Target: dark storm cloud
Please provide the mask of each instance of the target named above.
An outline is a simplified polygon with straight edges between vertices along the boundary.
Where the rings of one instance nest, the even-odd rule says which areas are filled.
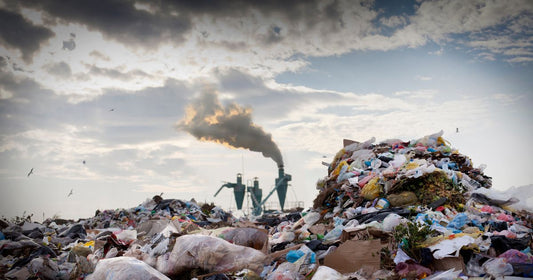
[[[97,138],[102,140],[106,144],[132,144],[150,141],[155,135],[175,137],[173,126],[176,116],[183,114],[187,96],[191,95],[192,91],[179,81],[169,79],[163,86],[148,88],[134,92],[109,89],[102,95],[92,100],[73,104],[68,102],[68,97],[57,95],[51,91],[45,89],[34,80],[27,78],[18,78],[10,72],[0,70],[0,89],[13,94],[10,99],[0,99],[0,135],[14,134],[37,128],[53,131],[60,130],[63,125],[92,128],[90,133],[85,135],[88,139]],[[110,108],[116,109],[110,113]],[[7,114],[13,116],[8,118]]]
[[[47,65],[45,68],[46,71],[51,74],[55,76],[63,78],[67,78],[71,76],[72,72],[70,67],[67,63],[63,62],[58,62],[60,63],[55,63]]]
[[[29,63],[32,59],[32,55],[40,48],[41,44],[51,38],[54,34],[52,31],[42,26],[35,25],[28,21],[20,14],[0,8],[0,42],[1,42],[9,46],[20,50],[25,61]]]
[[[313,1],[301,0],[288,2],[279,0],[271,1],[211,1],[205,0],[183,1],[138,1],[138,3],[150,7],[149,11],[135,7],[136,1],[120,1],[116,0],[106,1],[77,0],[71,1],[42,0],[44,1],[25,1],[18,4],[35,8],[44,11],[51,17],[46,19],[52,21],[56,20],[84,24],[90,29],[99,31],[108,37],[126,43],[153,47],[163,41],[183,42],[185,34],[191,30],[194,16],[208,16],[214,20],[235,17],[249,18],[252,10],[259,11],[266,17],[274,16],[290,23],[302,22],[308,27],[332,22],[334,26],[338,26],[341,9],[336,1],[322,8],[319,0]],[[280,27],[274,25],[264,39],[268,44],[281,41]],[[65,41],[64,49],[70,47],[70,41]]]
[[[50,120],[48,114],[60,114],[63,101],[55,95],[52,91],[44,89],[35,80],[25,77],[17,77],[9,70],[5,68],[0,70],[0,89],[10,93],[12,97],[0,100],[0,124],[2,128],[2,134],[8,134],[21,132],[36,127],[51,127],[56,120]]]
[[[189,18],[180,11],[178,15],[172,14],[168,11],[160,10],[155,14],[142,10],[136,9],[134,1],[120,1],[116,0],[106,1],[76,0],[70,1],[44,0],[46,1],[26,1],[21,5],[27,5],[44,11],[54,19],[61,21],[80,23],[85,25],[91,30],[96,30],[101,32],[108,37],[129,44],[140,44],[153,46],[163,41],[167,41],[171,40],[181,41],[184,33],[189,30],[191,24]]]
[[[8,65],[7,58],[2,56],[0,56],[0,70],[4,68]]]

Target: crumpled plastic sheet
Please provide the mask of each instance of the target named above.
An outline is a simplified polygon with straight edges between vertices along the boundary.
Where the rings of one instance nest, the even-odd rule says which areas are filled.
[[[485,262],[482,266],[485,272],[489,275],[496,278],[504,276],[508,276],[513,274],[514,271],[512,265],[506,262],[504,259],[500,258],[495,258]]]
[[[441,259],[446,257],[450,257],[453,253],[453,256],[459,256],[459,250],[463,247],[475,242],[475,239],[467,235],[466,235],[452,239],[446,239],[434,245],[428,247],[433,253],[433,257],[436,259]]]
[[[333,269],[326,266],[319,266],[312,279],[310,280],[343,280],[348,278],[346,277],[345,277],[340,273]]]
[[[404,277],[411,273],[415,273],[416,276],[419,277],[430,275],[431,275],[431,271],[430,269],[415,263],[411,262],[402,262],[398,264],[397,264],[395,268],[395,270],[400,276]]]
[[[261,272],[266,257],[261,251],[246,247],[232,244],[222,239],[215,237],[200,235],[186,235],[177,238],[172,252],[166,254],[158,257],[156,269],[167,275],[175,275],[190,269],[199,268],[212,272],[235,271],[247,268],[257,273]]]
[[[498,256],[499,258],[503,258],[506,262],[514,264],[532,264],[533,262],[533,256],[529,255],[515,249],[511,249],[503,253]]]
[[[115,258],[99,260],[94,272],[85,279],[90,280],[146,280],[144,279],[153,280],[169,280],[171,279],[144,262],[131,257],[115,257]]]

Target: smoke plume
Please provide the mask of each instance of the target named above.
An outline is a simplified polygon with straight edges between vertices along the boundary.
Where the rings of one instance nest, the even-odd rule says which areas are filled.
[[[252,151],[261,152],[263,156],[272,158],[279,167],[283,165],[282,155],[279,149],[272,139],[272,135],[265,132],[263,129],[252,122],[251,109],[241,107],[234,103],[229,104],[224,108],[218,99],[217,93],[213,91],[205,90],[192,103],[187,106],[186,111],[185,118],[177,124],[177,128],[186,131],[202,141],[210,141],[236,148],[244,148]]]

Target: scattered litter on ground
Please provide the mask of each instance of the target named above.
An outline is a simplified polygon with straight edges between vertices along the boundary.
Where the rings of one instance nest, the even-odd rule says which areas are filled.
[[[328,176],[317,181],[318,192],[313,207],[302,211],[237,218],[213,204],[198,204],[194,200],[166,199],[157,195],[130,209],[98,210],[93,217],[76,221],[56,219],[37,223],[30,220],[0,221],[0,279],[273,279],[472,279],[510,277],[516,279],[533,277],[532,226],[531,191],[518,193],[514,187],[504,192],[493,191],[490,177],[484,174],[485,165],[475,166],[469,157],[461,154],[444,139],[442,131],[416,140],[406,141],[392,139],[376,144],[374,138],[364,142],[345,140],[344,145],[328,165]]]

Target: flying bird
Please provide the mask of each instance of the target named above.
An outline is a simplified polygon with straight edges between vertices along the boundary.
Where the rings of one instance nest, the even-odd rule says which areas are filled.
[[[28,178],[31,174],[33,174],[33,170],[34,170],[32,167],[31,169],[27,175]]]
[[[114,111],[116,109],[112,108],[108,111]]]
[[[459,133],[459,128],[456,128],[456,133]]]
[[[81,162],[84,164],[86,164],[86,161],[84,160]]]
[[[73,195],[73,189],[71,189],[67,197],[71,197],[69,196]]]

